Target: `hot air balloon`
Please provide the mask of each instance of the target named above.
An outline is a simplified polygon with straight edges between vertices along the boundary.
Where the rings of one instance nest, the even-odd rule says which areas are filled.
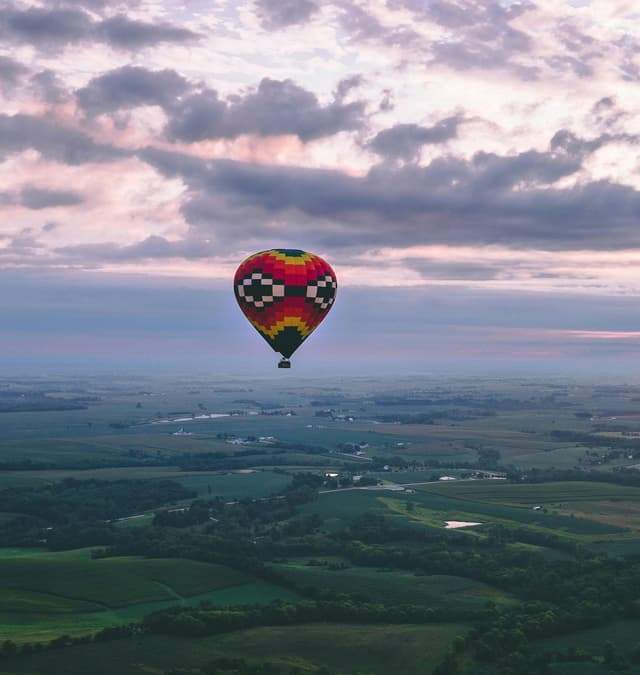
[[[242,311],[257,331],[282,358],[278,365],[279,368],[290,368],[290,357],[323,320],[333,305],[337,288],[337,277],[330,265],[319,256],[298,249],[271,249],[250,256],[239,265],[234,278],[234,290],[237,301]]]

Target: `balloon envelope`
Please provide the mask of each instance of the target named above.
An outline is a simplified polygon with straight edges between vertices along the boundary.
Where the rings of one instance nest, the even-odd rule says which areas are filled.
[[[337,287],[336,275],[330,265],[317,255],[296,249],[272,249],[254,254],[240,264],[234,276],[234,292],[240,308],[254,327],[273,349],[288,359],[321,322],[334,304]]]

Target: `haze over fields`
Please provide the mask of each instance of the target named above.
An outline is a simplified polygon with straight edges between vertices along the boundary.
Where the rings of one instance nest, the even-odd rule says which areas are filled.
[[[203,2],[85,0],[81,2],[3,2],[0,19],[0,364],[17,369],[62,367],[253,368],[271,371],[267,348],[246,327],[229,290],[232,271],[249,252],[280,245],[308,249],[326,257],[338,272],[341,290],[332,316],[300,353],[310,368],[416,370],[469,370],[626,371],[638,352],[639,175],[637,166],[639,61],[634,4],[617,0],[552,1],[278,0]]]

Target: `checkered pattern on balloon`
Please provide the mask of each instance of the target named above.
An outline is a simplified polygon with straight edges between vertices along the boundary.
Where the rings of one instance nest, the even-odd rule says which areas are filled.
[[[288,359],[299,346],[323,320],[333,305],[336,296],[337,284],[336,274],[328,263],[315,254],[293,249],[273,249],[252,255],[239,266],[234,277],[234,292],[240,308],[251,323],[273,349]]]

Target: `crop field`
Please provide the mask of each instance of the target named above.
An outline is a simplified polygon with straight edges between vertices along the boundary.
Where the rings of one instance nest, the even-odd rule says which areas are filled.
[[[484,446],[497,449],[506,457],[511,459],[520,455],[551,450],[561,447],[570,447],[575,444],[559,443],[548,438],[541,434],[534,434],[511,428],[498,428],[491,426],[484,428],[479,424],[480,420],[475,420],[447,425],[384,425],[386,434],[395,437],[397,441],[407,440],[412,441],[423,441],[428,449],[436,444],[454,443],[456,448],[461,445],[465,447]],[[415,443],[402,453],[413,454],[420,449]],[[369,427],[362,427],[363,431]]]
[[[374,490],[349,490],[344,491],[320,494],[318,500],[302,505],[299,510],[303,514],[316,513],[324,519],[323,529],[332,530],[344,527],[361,515],[368,512],[377,512],[381,514],[390,515],[389,510],[379,501],[380,491]]]
[[[622,502],[612,501],[603,506],[602,500],[588,504],[599,509],[598,513],[590,514],[587,509],[579,515],[576,507],[584,502],[568,503],[565,511],[556,502],[552,512],[534,511],[530,504],[538,504],[541,500],[525,493],[519,503],[510,493],[505,495],[504,503],[491,490],[503,488],[554,488],[555,484],[532,486],[507,485],[493,481],[489,483],[479,481],[460,483],[434,483],[413,486],[413,493],[381,490],[351,490],[321,494],[318,500],[302,507],[302,513],[317,513],[324,518],[323,528],[330,530],[341,529],[365,512],[373,512],[390,517],[412,518],[434,528],[443,528],[446,520],[454,520],[502,524],[513,527],[525,527],[586,543],[597,540],[631,539],[634,535],[631,529],[633,522],[626,510],[623,515],[616,511],[618,524],[609,518],[613,511],[603,514],[606,505],[609,509],[622,508]],[[601,484],[568,483],[569,488],[577,486],[573,494],[584,501],[586,495],[599,496],[605,495],[622,497],[635,489]],[[477,500],[473,492],[476,486],[479,491]],[[480,530],[474,529],[464,530],[471,534]]]
[[[92,560],[88,549],[59,553],[44,552],[0,557],[0,641],[9,638],[21,641],[40,640],[63,633],[76,634],[139,618],[153,611],[175,604],[194,604],[204,599],[219,605],[269,602],[277,598],[292,599],[298,596],[289,591],[260,581],[249,575],[223,566],[180,559],[113,558]]]
[[[258,662],[266,660],[281,664],[300,667],[303,671],[320,666],[348,675],[367,673],[378,675],[401,673],[405,675],[422,675],[429,672],[443,657],[454,637],[466,633],[467,627],[461,624],[419,625],[358,625],[321,623],[282,627],[264,627],[206,638],[182,639],[166,636],[143,636],[137,639],[90,645],[81,645],[68,649],[21,656],[13,659],[7,665],[11,674],[24,673],[31,675],[86,675],[88,663],[94,675],[143,675],[147,673],[161,674],[173,668],[197,667],[219,657],[240,657]]]
[[[592,651],[602,650],[607,641],[613,642],[621,653],[627,655],[640,644],[640,620],[624,620],[613,622],[601,627],[577,631],[567,635],[532,642],[532,646],[536,652],[555,651],[564,650],[571,647]]]
[[[435,474],[464,477],[472,470],[493,467],[527,476],[530,468],[606,470],[640,463],[621,442],[640,432],[640,387],[498,379],[372,378],[302,381],[183,376],[176,378],[124,378],[1,383],[5,410],[20,391],[41,390],[41,396],[24,396],[34,410],[45,396],[88,406],[84,409],[0,414],[0,463],[22,469],[0,472],[0,488],[47,485],[69,478],[115,480],[142,479],[178,481],[203,499],[258,499],[283,490],[295,473],[339,471],[340,479],[369,471],[386,486],[333,490],[313,477],[297,476],[299,487],[278,505],[254,504],[239,503],[223,509],[216,503],[152,523],[154,511],[114,489],[122,517],[113,531],[84,504],[67,508],[44,501],[39,514],[57,513],[51,524],[69,540],[49,538],[38,524],[14,522],[9,514],[0,513],[4,548],[0,550],[0,641],[42,642],[64,635],[86,635],[108,626],[128,623],[171,606],[260,604],[316,597],[308,588],[323,589],[329,596],[352,593],[354,605],[366,598],[382,605],[366,626],[327,622],[280,627],[270,625],[273,615],[257,615],[262,627],[205,637],[196,629],[188,637],[141,635],[106,643],[75,645],[12,657],[1,664],[7,673],[77,675],[95,674],[162,675],[174,668],[191,669],[223,656],[286,663],[307,671],[323,666],[345,674],[427,674],[469,625],[389,625],[385,605],[409,604],[450,610],[476,624],[479,609],[493,602],[497,613],[529,611],[519,603],[576,565],[555,563],[578,560],[585,573],[558,587],[552,601],[573,617],[574,597],[593,597],[593,611],[603,623],[610,620],[612,606],[624,607],[637,575],[630,556],[609,567],[583,549],[619,556],[640,555],[640,487],[590,482],[508,483],[504,481],[431,481]],[[626,655],[640,642],[639,621],[618,621],[605,627],[535,643],[540,651],[584,646],[595,653],[609,639]],[[91,548],[55,553],[36,548],[15,549],[20,542],[35,548],[48,538],[51,546],[110,542],[119,553],[163,551],[164,558],[122,557],[91,559]],[[425,557],[432,551],[456,551],[456,575],[423,575]],[[248,561],[266,565],[286,579],[280,586],[239,570]],[[605,673],[599,664],[553,665],[557,675]],[[351,565],[360,536],[381,568]],[[602,577],[619,596],[610,601],[590,591]],[[202,563],[212,550],[228,552],[229,566]],[[509,582],[523,567],[540,570],[520,587]],[[445,520],[471,521],[479,526],[444,533]],[[486,584],[475,580],[479,555],[486,556]],[[347,443],[363,445],[365,457],[357,458],[345,452]],[[488,538],[491,523],[515,532]],[[355,521],[365,513],[385,517],[368,523]],[[7,511],[20,508],[20,500],[8,501]],[[193,560],[171,558],[179,550]],[[471,664],[471,649],[459,658]],[[564,475],[548,471],[549,482]],[[208,515],[220,525],[206,527]],[[620,573],[624,587],[610,579]]]
[[[589,541],[596,537],[626,536],[627,531],[619,527],[586,519],[529,510],[487,502],[476,502],[445,497],[420,491],[402,498],[379,497],[388,508],[435,527],[443,527],[446,520],[501,524],[513,527],[525,527],[571,539]],[[412,510],[407,512],[407,501],[413,502]],[[475,530],[464,530],[475,534]]]
[[[246,498],[265,497],[281,490],[291,482],[291,477],[285,474],[266,471],[256,471],[244,473],[237,472],[222,474],[206,473],[202,472],[182,476],[176,474],[173,478],[189,489],[193,490],[203,497]]]
[[[617,534],[623,532],[622,528],[587,520],[524,508],[445,496],[437,492],[432,492],[427,488],[420,488],[410,497],[424,508],[449,513],[451,520],[461,519],[465,520],[470,515],[491,519],[495,522],[502,522],[509,521],[513,524],[533,526],[555,531],[579,535]]]
[[[0,490],[12,487],[27,487],[54,483],[69,478],[81,480],[122,480],[145,479],[168,479],[175,480],[195,491],[201,496],[244,497],[254,497],[267,496],[273,492],[281,489],[291,480],[289,476],[283,474],[260,470],[254,472],[226,471],[228,472],[180,471],[175,467],[167,466],[113,467],[101,469],[73,470],[9,471],[0,473]]]
[[[443,483],[428,485],[428,491],[452,497],[477,501],[488,501],[506,504],[527,506],[540,504],[549,505],[561,503],[609,500],[614,501],[632,501],[640,503],[640,488],[597,482],[558,482],[539,484],[511,484],[495,481],[474,481]]]
[[[462,500],[479,501],[531,508],[535,506],[541,506],[563,516],[573,516],[578,519],[595,521],[616,527],[640,530],[640,488],[610,484],[590,482],[564,482],[541,484],[527,484],[517,485],[504,483],[479,481],[459,483],[428,485],[428,492]]]
[[[382,570],[360,567],[334,570],[314,565],[298,564],[289,564],[273,565],[279,572],[292,580],[300,587],[313,586],[324,589],[329,589],[337,593],[361,593],[372,601],[393,604],[414,604],[436,608],[444,607],[465,609],[482,607],[488,601],[503,604],[508,603],[512,600],[507,594],[480,582],[456,576],[440,575],[423,576],[404,572]]]

